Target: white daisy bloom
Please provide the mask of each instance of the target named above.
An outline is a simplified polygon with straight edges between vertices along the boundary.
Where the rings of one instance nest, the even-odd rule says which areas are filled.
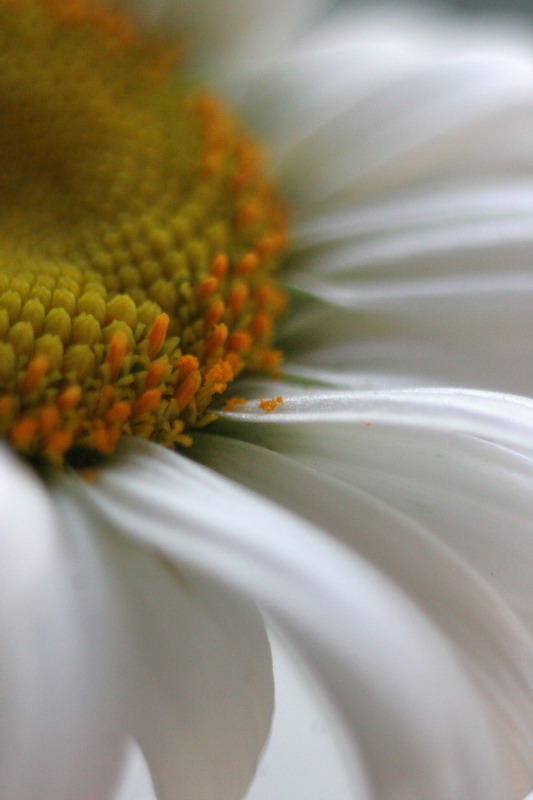
[[[335,720],[347,796],[367,800],[520,800],[533,788],[533,617],[531,600],[533,439],[531,340],[533,184],[528,175],[533,155],[533,36],[509,27],[463,25],[411,8],[330,12],[321,0],[128,0],[95,4],[88,0],[0,0],[0,265],[0,455],[2,580],[0,584],[0,797],[4,800],[143,800],[153,792],[119,783],[134,741],[145,756],[157,800],[235,800],[246,797],[269,733],[275,686],[284,662],[273,671],[268,636],[279,637],[318,687]],[[191,88],[188,76],[210,83],[262,138],[274,175],[291,208],[291,238],[281,277],[292,301],[278,328],[286,365],[278,375],[271,329],[284,301],[270,273],[286,244],[284,207],[260,169],[256,147],[210,96]],[[270,377],[237,377],[244,366],[270,368]],[[299,791],[288,781],[268,790],[285,800]],[[175,67],[176,41],[190,59]],[[230,383],[227,405],[216,400]],[[255,784],[249,800],[265,800]]]

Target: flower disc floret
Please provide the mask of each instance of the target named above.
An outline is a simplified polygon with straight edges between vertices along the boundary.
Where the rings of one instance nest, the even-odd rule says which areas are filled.
[[[136,30],[129,18],[79,0],[0,0],[0,359],[0,431],[19,452],[57,462],[80,449],[110,454],[123,434],[133,434],[169,445],[188,443],[187,429],[210,422],[212,401],[243,369],[276,370],[280,354],[272,348],[273,325],[285,303],[273,275],[287,241],[285,210],[270,182],[264,176],[260,149],[215,98],[186,79],[176,67],[178,53]]]

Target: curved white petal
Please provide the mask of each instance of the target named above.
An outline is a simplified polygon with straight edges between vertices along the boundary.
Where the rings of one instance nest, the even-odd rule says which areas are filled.
[[[130,504],[124,508],[118,499],[114,505],[118,521],[124,516],[124,526],[118,526],[118,536],[111,532],[97,507],[91,514],[95,537],[103,534],[108,558],[124,597],[128,623],[129,654],[122,673],[126,713],[124,727],[139,743],[149,764],[158,800],[235,800],[241,798],[253,775],[270,726],[273,698],[271,659],[266,633],[260,616],[251,605],[183,568],[127,538]],[[82,516],[88,508],[80,482],[70,477],[56,492],[56,500],[62,508],[70,502]],[[152,464],[145,460],[144,488],[151,487],[153,497],[158,497],[157,475],[151,475]],[[166,533],[172,536],[174,521],[169,517]],[[146,517],[143,521],[149,536],[150,522]],[[168,486],[170,498],[176,488]]]
[[[453,279],[449,288],[444,285],[431,296],[406,295],[408,280],[402,287],[400,280],[392,290],[397,292],[394,300],[375,300],[370,309],[355,299],[358,289],[356,276],[347,298],[355,307],[308,298],[300,302],[283,326],[280,344],[286,355],[285,373],[289,377],[294,376],[335,387],[356,386],[365,389],[419,386],[466,386],[531,395],[533,391],[533,369],[531,365],[533,286],[528,275],[466,280]],[[335,290],[325,284],[316,292],[319,297],[323,287],[325,296]],[[505,248],[494,248],[493,253],[500,251],[503,265],[506,259]]]
[[[327,528],[387,572],[425,608],[460,647],[501,716],[506,733],[522,765],[517,782],[523,792],[531,788],[531,755],[533,751],[532,657],[533,631],[531,572],[533,558],[532,497],[530,489],[533,476],[533,403],[523,398],[446,390],[305,395],[287,398],[275,413],[266,415],[251,401],[242,413],[227,414],[220,430],[245,438],[249,443],[218,439],[215,445],[197,436],[195,454],[203,461]]]
[[[263,606],[292,640],[320,678],[350,736],[352,752],[362,759],[368,782],[366,798],[431,797],[436,799],[508,797],[497,774],[487,774],[498,762],[487,738],[489,729],[475,707],[474,696],[448,650],[421,614],[371,567],[291,515],[185,459],[149,444],[135,443],[123,453],[124,462],[102,473],[97,483],[85,491],[112,526],[129,532],[129,536],[161,551],[178,565],[187,564],[217,583],[227,584]],[[154,481],[146,483],[147,466]]]
[[[117,658],[118,636],[114,593],[97,547],[75,529],[69,530],[57,514],[40,481],[3,447],[0,451],[0,482],[2,489],[0,540],[2,579],[0,583],[0,698],[1,714],[0,737],[0,794],[3,800],[90,800],[110,797],[122,754],[123,743],[119,725],[120,712],[117,688]]]
[[[295,219],[294,242],[284,280],[305,297],[295,304],[283,338],[289,373],[336,386],[465,385],[530,394],[533,390],[533,369],[529,368],[533,325],[531,310],[533,302],[533,185],[527,177],[533,157],[533,41],[515,31],[511,34],[451,22],[401,7],[399,12],[381,10],[340,14],[340,23],[325,22],[250,81],[242,102],[243,110],[266,137],[288,196],[292,199]]]
[[[367,376],[366,388],[382,385],[387,378],[399,385],[467,385],[530,394],[533,390],[533,368],[529,365],[533,336],[533,269],[533,183],[519,179],[476,187],[457,185],[454,189],[434,187],[402,194],[389,202],[337,212],[301,226],[301,245],[296,244],[293,269],[286,280],[305,294],[286,323],[282,343],[288,358],[287,370],[330,383],[348,385]]]
[[[301,219],[314,212],[318,203],[342,205],[390,195],[393,190],[430,180],[501,174],[529,164],[533,146],[530,140],[533,105],[530,88],[533,75],[532,43],[518,34],[507,37],[492,29],[480,35],[474,24],[451,22],[401,5],[397,10],[377,6],[375,10],[343,13],[333,24],[325,22],[249,83],[242,107],[259,128],[264,128]]]

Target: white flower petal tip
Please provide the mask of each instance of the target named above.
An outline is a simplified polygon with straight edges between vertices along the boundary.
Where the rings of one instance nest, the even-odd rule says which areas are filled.
[[[86,490],[86,497],[108,525],[163,554],[178,565],[186,565],[217,585],[227,587],[265,610],[294,645],[323,685],[347,734],[352,757],[362,768],[368,788],[366,798],[433,798],[440,800],[508,797],[494,740],[475,692],[440,635],[402,594],[367,564],[295,517],[195,464],[152,445],[132,445],[123,463],[102,473],[97,483]]]

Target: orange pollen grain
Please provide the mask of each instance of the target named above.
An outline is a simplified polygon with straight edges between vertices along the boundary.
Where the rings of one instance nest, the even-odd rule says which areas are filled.
[[[279,395],[278,397],[269,399],[268,400],[262,399],[259,404],[259,406],[266,414],[271,413],[275,411],[279,406],[279,405],[284,404],[283,398]]]

